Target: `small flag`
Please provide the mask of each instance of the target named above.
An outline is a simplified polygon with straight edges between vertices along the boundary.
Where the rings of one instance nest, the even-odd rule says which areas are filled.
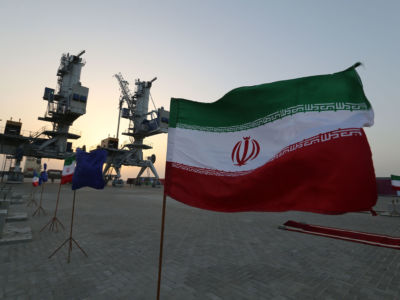
[[[32,184],[35,188],[36,187],[39,185],[39,178],[37,173],[35,169],[33,172]]]
[[[393,189],[397,190],[396,191],[398,196],[400,196],[400,176],[396,175],[391,175],[391,182]]]
[[[104,162],[105,163],[107,155],[106,151],[102,149],[98,149],[88,153],[81,150],[77,148],[76,157],[76,165],[73,177],[72,178],[72,189],[75,190],[86,186],[91,187],[97,189],[103,189],[105,184],[103,177],[102,170]]]
[[[234,89],[213,103],[202,103],[181,99],[171,99],[168,140],[165,193],[172,198],[192,206],[217,211],[231,212],[244,211],[283,211],[292,210],[331,214],[337,214],[354,211],[368,211],[375,205],[377,198],[376,183],[371,151],[363,127],[374,125],[374,111],[365,95],[360,78],[355,69],[359,63],[343,71],[332,74],[300,78]]]
[[[76,164],[76,161],[75,156],[65,159],[63,168],[62,173],[61,184],[66,184],[64,183],[72,182],[72,180]]]
[[[48,175],[46,169],[47,171],[47,165],[48,164],[44,163],[43,168],[44,170],[40,173],[39,180],[39,185],[48,181]]]

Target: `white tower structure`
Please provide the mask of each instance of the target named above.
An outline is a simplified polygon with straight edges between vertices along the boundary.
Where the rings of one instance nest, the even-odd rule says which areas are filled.
[[[67,151],[67,139],[75,139],[80,137],[78,135],[69,133],[69,128],[77,118],[86,113],[86,108],[89,89],[81,85],[80,78],[82,68],[86,63],[81,57],[86,51],[82,51],[78,55],[62,54],[60,65],[57,71],[58,81],[57,91],[46,87],[43,99],[48,101],[47,111],[44,117],[38,117],[39,120],[47,121],[52,123],[52,129],[43,131],[42,134],[48,135],[51,139],[41,145],[37,151],[54,151],[61,153]],[[47,146],[53,145],[52,149]]]
[[[45,116],[37,119],[51,123],[51,128],[43,127],[38,131],[25,136],[21,132],[22,123],[11,120],[7,121],[4,133],[0,133],[0,153],[11,155],[15,160],[15,165],[12,172],[9,172],[9,181],[22,181],[23,177],[20,166],[23,156],[28,156],[38,158],[49,158],[64,159],[72,154],[71,144],[66,140],[71,139],[76,139],[81,136],[70,132],[70,127],[77,118],[86,113],[86,107],[89,89],[81,85],[80,78],[81,70],[85,63],[81,57],[86,51],[82,51],[78,55],[62,54],[60,65],[57,71],[58,81],[57,90],[46,87],[43,98],[48,102]]]
[[[150,81],[140,81],[138,78],[135,82],[136,87],[134,93],[130,91],[128,82],[123,77],[121,73],[113,75],[117,78],[121,90],[120,103],[120,108],[117,133],[118,138],[119,130],[120,118],[124,118],[129,120],[129,126],[127,131],[122,134],[130,137],[131,143],[123,145],[120,149],[113,149],[105,146],[109,153],[107,163],[104,174],[112,167],[117,172],[116,181],[120,180],[120,169],[122,165],[135,166],[142,167],[136,179],[138,179],[148,167],[158,181],[159,177],[154,167],[155,158],[154,154],[146,159],[143,158],[143,149],[151,149],[151,146],[144,144],[144,138],[161,133],[167,133],[168,128],[169,112],[161,108],[149,111],[150,90],[153,82],[157,79],[156,77]]]

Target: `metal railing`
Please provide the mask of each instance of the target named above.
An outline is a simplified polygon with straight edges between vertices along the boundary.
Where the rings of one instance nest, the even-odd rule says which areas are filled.
[[[39,137],[41,135],[46,131],[53,131],[52,127],[50,126],[44,126],[39,129],[40,130],[35,131],[25,130],[21,130],[19,135],[26,137],[35,138]],[[70,127],[68,133],[74,134],[80,136],[82,135],[82,131],[71,128]],[[0,126],[0,134],[4,133],[5,129],[5,126]]]
[[[21,130],[19,135],[27,137],[30,137],[32,135],[32,131],[26,130]],[[0,126],[0,134],[4,134],[5,128],[5,126]]]
[[[48,126],[45,126],[41,127],[38,131],[34,132],[30,132],[30,137],[32,138],[36,138],[40,136],[42,134],[43,134],[44,131],[49,130],[50,127]]]

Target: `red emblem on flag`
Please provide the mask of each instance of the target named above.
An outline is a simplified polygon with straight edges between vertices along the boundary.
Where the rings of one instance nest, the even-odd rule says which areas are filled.
[[[251,139],[251,137],[243,137],[244,141],[240,140],[240,141],[236,143],[232,151],[231,158],[235,165],[240,166],[244,165],[250,160],[251,160],[255,159],[258,155],[260,151],[260,147],[258,142],[254,139]],[[243,143],[243,147],[244,145],[243,151],[240,151]],[[251,150],[249,149],[250,147],[251,145]]]

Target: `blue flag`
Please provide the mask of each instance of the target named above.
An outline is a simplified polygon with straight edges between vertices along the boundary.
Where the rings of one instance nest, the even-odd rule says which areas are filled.
[[[103,164],[105,163],[107,155],[106,151],[102,149],[98,149],[89,153],[86,152],[79,149],[77,149],[76,154],[76,165],[74,173],[72,180],[72,189],[75,190],[86,186],[91,187],[97,189],[103,189],[105,184],[102,173]]]
[[[47,171],[47,165],[45,162],[43,166],[44,169],[45,170],[40,173],[39,181],[39,185],[48,181],[48,175],[46,169]]]

